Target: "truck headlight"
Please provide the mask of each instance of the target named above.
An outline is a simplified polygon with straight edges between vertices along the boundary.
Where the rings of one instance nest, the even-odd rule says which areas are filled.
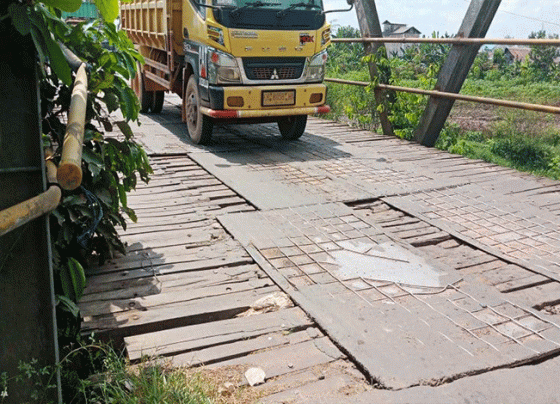
[[[236,60],[232,55],[212,49],[209,49],[208,54],[208,80],[210,84],[226,84],[241,83],[241,74]]]
[[[324,78],[325,72],[325,67],[327,59],[327,51],[323,49],[323,51],[309,58],[307,66],[306,75],[306,82],[322,82]]]

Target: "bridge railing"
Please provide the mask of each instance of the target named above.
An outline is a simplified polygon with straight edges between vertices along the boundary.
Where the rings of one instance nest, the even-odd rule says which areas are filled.
[[[30,221],[55,210],[61,201],[61,189],[72,190],[78,187],[81,183],[82,178],[81,161],[87,100],[87,80],[86,65],[82,63],[78,69],[74,84],[68,116],[67,128],[64,139],[61,159],[58,169],[51,158],[53,153],[49,150],[45,151],[47,181],[49,188],[44,192],[32,198],[0,211],[0,236],[12,231]]]
[[[480,46],[485,44],[504,45],[554,46],[560,47],[560,39],[514,39],[510,38],[498,39],[476,38],[428,38],[394,37],[392,38],[331,38],[332,43],[354,43],[375,44],[396,43],[400,44],[421,43],[446,44],[457,45],[476,45]],[[491,98],[464,95],[456,93],[446,92],[435,90],[426,90],[417,88],[396,86],[392,85],[380,83],[373,87],[374,91],[389,90],[412,93],[430,96],[436,98],[441,98],[494,105],[532,111],[556,114],[560,114],[560,108],[553,106],[520,102]],[[325,78],[326,82],[366,87],[373,84],[369,82],[355,81],[331,78]]]

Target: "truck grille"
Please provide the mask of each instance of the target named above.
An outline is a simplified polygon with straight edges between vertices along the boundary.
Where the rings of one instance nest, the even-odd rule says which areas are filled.
[[[257,58],[244,58],[243,62],[245,73],[248,79],[253,80],[294,80],[300,78],[303,72],[305,62],[305,58],[277,58],[273,59]]]

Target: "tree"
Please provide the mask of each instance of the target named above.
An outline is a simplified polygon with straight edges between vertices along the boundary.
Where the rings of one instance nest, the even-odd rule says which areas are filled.
[[[330,72],[335,71],[341,73],[345,73],[349,71],[361,69],[364,66],[362,60],[364,53],[364,48],[362,43],[335,43],[329,47],[329,58],[327,62],[327,68]],[[361,38],[361,34],[359,29],[349,26],[339,27],[333,37],[336,38]]]
[[[534,80],[543,81],[548,81],[559,77],[560,73],[559,64],[554,60],[560,56],[560,48],[553,46],[532,45],[529,57],[530,61],[529,64],[530,74]],[[532,32],[529,37],[531,39],[543,39],[547,38],[546,31],[542,30],[537,32]],[[553,35],[548,35],[548,38],[553,39],[559,39],[558,33]]]

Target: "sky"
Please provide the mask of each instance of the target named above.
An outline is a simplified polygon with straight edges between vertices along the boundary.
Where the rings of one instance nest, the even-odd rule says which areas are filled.
[[[375,2],[380,22],[387,20],[393,23],[401,23],[416,27],[423,35],[430,36],[432,32],[437,31],[441,36],[445,33],[456,34],[471,0],[376,0]],[[509,37],[522,39],[526,38],[534,31],[544,29],[548,34],[555,33],[560,34],[560,0],[502,0],[495,17],[486,36],[488,38],[502,38]],[[334,32],[338,26],[351,26],[359,28],[355,10],[349,12],[328,13],[327,18],[333,27]],[[328,10],[349,8],[345,0],[323,0],[325,9]]]

